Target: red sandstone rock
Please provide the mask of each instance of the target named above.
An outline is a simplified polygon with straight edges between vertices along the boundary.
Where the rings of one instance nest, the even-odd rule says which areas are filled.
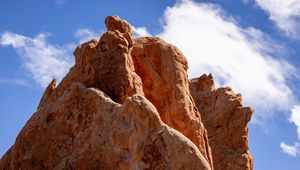
[[[190,93],[187,72],[188,64],[182,53],[174,46],[158,38],[141,38],[133,40],[131,36],[132,31],[128,23],[116,16],[108,16],[105,21],[108,31],[102,35],[99,40],[92,40],[78,46],[74,52],[75,58],[75,64],[57,87],[55,80],[51,82],[45,91],[37,110],[26,124],[18,136],[15,143],[0,160],[0,169],[161,169],[189,169],[212,170],[214,164],[218,170],[223,166],[228,169],[251,168],[252,164],[248,149],[247,138],[247,124],[252,114],[240,114],[248,109],[241,107],[241,100],[229,90],[219,91],[214,89],[212,79],[207,79],[199,81],[193,80],[190,85],[196,105]],[[228,149],[237,149],[236,154],[223,151],[221,145]],[[221,120],[221,131],[213,129],[220,124],[217,120]],[[213,162],[213,158],[219,161],[224,159],[226,163]],[[222,96],[216,103],[215,96]],[[212,105],[217,106],[218,110],[212,109]],[[203,101],[208,101],[207,108]],[[213,148],[211,153],[210,142]],[[224,144],[220,141],[224,138]],[[216,115],[219,111],[221,115]]]
[[[92,40],[82,44],[76,48],[74,52],[75,58],[75,64],[67,75],[58,86],[58,87],[49,98],[49,102],[55,100],[63,94],[64,90],[74,82],[80,82],[89,87],[93,87],[101,90],[111,97],[115,102],[123,103],[126,98],[137,93],[143,95],[141,79],[134,71],[134,67],[132,59],[130,55],[130,51],[132,47],[131,43],[131,31],[127,22],[118,26],[113,26],[112,21],[115,18],[117,23],[123,21],[116,17],[107,17],[106,21],[111,21],[108,24],[108,31],[101,36],[100,40]],[[124,26],[123,31],[130,31],[125,33],[120,32],[122,26]],[[122,36],[127,34],[127,37]]]
[[[146,98],[152,102],[157,109],[164,123],[184,134],[187,137],[196,144],[200,151],[211,165],[212,167],[212,162],[211,153],[207,137],[207,133],[201,121],[200,115],[196,108],[189,91],[187,71],[188,67],[187,61],[183,54],[174,46],[165,42],[159,38],[149,37],[145,38],[134,39],[134,46],[131,53],[137,74],[142,78],[143,89]]]
[[[154,106],[144,97],[137,94],[126,99],[122,105],[114,102],[107,96],[103,92],[93,88],[88,88],[79,82],[75,83],[65,90],[64,94],[55,101],[44,106],[36,112],[22,130],[19,135],[14,146],[6,154],[2,159],[0,165],[1,169],[113,169],[174,169],[178,168],[187,169],[201,169],[208,170],[209,166],[205,159],[193,143],[180,133],[170,128],[162,122]]]
[[[242,98],[240,94],[235,94],[229,87],[221,88],[215,88],[212,75],[205,75],[205,74],[200,77],[190,81],[190,90],[197,107],[201,112],[202,120],[208,132],[209,143],[212,149],[212,153],[215,170],[253,170],[253,161],[249,152],[248,141],[248,122],[250,121],[253,109],[249,107],[243,107],[242,102]]]

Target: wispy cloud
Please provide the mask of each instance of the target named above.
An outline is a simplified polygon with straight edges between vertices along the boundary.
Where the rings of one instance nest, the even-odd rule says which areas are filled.
[[[291,111],[291,113],[290,122],[294,123],[297,127],[298,138],[300,141],[300,105],[294,105],[294,106]]]
[[[292,146],[290,145],[288,145],[283,142],[281,142],[280,147],[281,147],[283,152],[287,154],[295,157],[300,155],[299,148],[300,150],[300,145],[298,143]]]
[[[292,156],[300,156],[300,105],[294,105],[294,106],[291,110],[291,114],[290,119],[289,119],[291,123],[295,124],[295,125],[297,128],[298,141],[296,141],[294,145],[288,145],[283,142],[280,145],[282,149],[282,151]]]
[[[255,0],[258,6],[262,9],[268,13],[270,20],[274,21],[277,27],[281,30],[287,35],[291,37],[298,37],[299,39],[300,33],[300,1],[298,0]]]
[[[9,46],[13,47],[21,58],[23,62],[22,65],[32,78],[43,87],[45,87],[49,84],[54,77],[58,82],[65,76],[69,69],[73,64],[74,61],[72,53],[78,43],[82,43],[92,39],[99,38],[101,32],[99,33],[87,28],[81,28],[76,30],[74,34],[75,38],[80,42],[71,42],[64,45],[58,45],[50,43],[47,39],[51,34],[49,33],[41,33],[34,37],[30,37],[23,35],[7,31],[0,34],[0,45],[4,47]],[[15,84],[24,85],[25,81],[19,81],[22,79],[0,79],[0,83],[11,84]]]
[[[99,33],[98,33],[92,29],[84,28],[79,28],[74,34],[74,35],[79,41],[81,43],[85,42],[89,40],[99,38],[104,31],[99,31]],[[151,34],[149,32],[146,27],[136,27],[132,25],[131,25],[133,32],[133,37],[140,37],[151,36]]]
[[[94,30],[85,28],[81,28],[77,30],[74,35],[79,41],[81,43],[85,42],[92,39],[96,39],[99,38],[100,34],[101,33],[96,33]]]
[[[164,15],[164,25],[163,32],[159,35],[169,42],[174,44],[180,48],[187,58],[189,63],[189,77],[197,77],[204,73],[212,73],[216,80],[217,85],[222,86],[227,85],[232,87],[235,91],[243,94],[244,103],[255,107],[254,121],[262,121],[267,119],[277,110],[281,110],[288,111],[294,103],[294,97],[292,91],[287,82],[296,73],[296,69],[286,61],[274,58],[271,54],[276,53],[277,46],[283,48],[271,39],[261,31],[252,27],[244,29],[240,27],[238,23],[223,10],[218,6],[208,3],[198,3],[188,0],[182,0],[174,6],[167,9]]]
[[[41,33],[34,37],[33,38],[11,32],[5,32],[1,34],[0,41],[0,46],[11,46],[16,49],[18,54],[21,58],[23,62],[24,69],[32,76],[32,78],[44,87],[47,86],[50,81],[54,78],[59,80],[65,75],[72,64],[73,58],[69,55],[71,54],[67,47],[60,47],[47,42],[48,33]]]
[[[139,27],[131,26],[133,31],[133,37],[142,37],[151,36],[151,35],[147,29],[146,27]]]
[[[254,120],[258,121],[267,119],[277,110],[281,110],[288,111],[295,103],[293,93],[287,82],[289,78],[296,74],[296,69],[286,61],[274,58],[272,54],[281,52],[284,48],[274,41],[261,31],[252,27],[246,28],[241,28],[237,22],[218,6],[208,3],[197,3],[190,0],[183,0],[177,2],[174,6],[166,9],[163,19],[163,31],[158,35],[179,47],[188,59],[189,63],[189,77],[197,77],[204,73],[212,73],[215,77],[217,85],[222,86],[227,85],[232,87],[235,91],[243,93],[244,103],[255,107]],[[54,78],[60,79],[68,70],[72,63],[72,59],[70,51],[66,46],[58,46],[47,42],[48,34],[42,33],[32,38],[10,32],[6,32],[1,35],[0,45],[5,46],[10,45],[17,50],[24,62],[24,66],[37,82],[44,86]],[[91,29],[81,28],[76,31],[74,35],[81,43],[88,40],[100,37],[100,32],[99,34]],[[135,37],[150,35],[149,31],[144,27],[133,27]],[[74,43],[68,43],[75,47]]]
[[[92,29],[85,28],[81,28],[77,30],[74,35],[79,41],[80,43],[85,42],[92,39],[99,38],[103,32],[104,31],[101,31],[98,33]],[[136,27],[132,25],[131,25],[133,33],[133,37],[140,37],[151,36],[151,35],[147,29],[146,27]]]

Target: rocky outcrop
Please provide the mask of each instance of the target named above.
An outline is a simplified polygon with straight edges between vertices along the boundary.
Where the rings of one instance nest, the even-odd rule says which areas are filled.
[[[253,109],[249,107],[243,107],[241,94],[235,94],[230,87],[220,88],[215,88],[215,87],[212,75],[203,74],[201,77],[190,80],[190,91],[195,101],[197,107],[201,112],[202,121],[204,124],[208,132],[209,143],[212,149],[213,162],[215,170],[236,170],[253,169],[253,161],[249,152],[248,141],[248,128],[247,126],[252,116]]]
[[[142,79],[143,89],[146,98],[154,104],[160,114],[160,116],[164,123],[179,131],[196,144],[200,151],[212,166],[211,151],[208,142],[206,130],[202,124],[200,115],[195,106],[193,99],[189,92],[189,88],[187,72],[188,66],[187,61],[183,54],[174,46],[165,42],[159,38],[140,38],[134,40],[134,47],[131,53],[134,61],[136,72]]]
[[[47,87],[36,111],[24,127],[18,136],[15,143],[0,160],[0,169],[162,169],[195,169],[206,170],[219,169],[223,166],[230,169],[252,169],[252,164],[248,149],[247,138],[247,124],[252,114],[240,114],[248,109],[241,107],[241,100],[229,90],[222,92],[201,80],[192,80],[189,86],[187,72],[188,66],[186,58],[176,47],[156,37],[132,38],[132,31],[128,23],[116,16],[109,16],[104,20],[108,31],[102,35],[99,40],[91,40],[78,46],[74,51],[75,63],[63,80],[57,85],[55,79]],[[213,100],[219,95],[224,96],[217,100]],[[215,130],[219,123],[222,128]],[[233,154],[232,149],[238,149]],[[217,120],[212,120],[214,115]],[[221,138],[225,140],[223,145]]]
[[[64,94],[55,101],[39,109],[32,117],[20,133],[13,148],[1,159],[1,169],[154,169],[154,167],[160,169],[172,169],[189,167],[192,169],[209,169],[209,165],[195,145],[179,132],[174,130],[166,125],[162,122],[156,109],[146,98],[138,94],[132,96],[127,98],[122,105],[113,101],[101,91],[94,88],[89,88],[78,82],[74,82],[65,90]]]

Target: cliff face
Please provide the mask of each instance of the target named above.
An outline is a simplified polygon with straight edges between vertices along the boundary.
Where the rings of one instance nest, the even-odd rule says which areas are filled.
[[[244,169],[253,169],[253,161],[249,152],[248,141],[248,122],[250,121],[253,110],[251,107],[242,107],[242,98],[240,94],[235,94],[229,87],[221,88],[215,88],[212,76],[204,74],[201,77],[190,80],[190,91],[195,101],[197,107],[201,112],[202,121],[204,124],[208,132],[209,143],[212,149],[212,155],[215,169],[223,170]]]
[[[78,46],[74,52],[75,58],[75,64],[63,80],[57,86],[55,80],[51,82],[45,91],[37,110],[26,124],[18,136],[15,143],[0,160],[0,169],[199,169],[203,170],[222,169],[252,169],[252,160],[248,150],[247,135],[247,124],[250,120],[252,109],[242,107],[240,95],[234,95],[230,89],[226,88],[222,90],[214,88],[212,83],[207,83],[207,79],[188,80],[187,71],[188,66],[186,58],[176,47],[156,37],[132,38],[132,31],[128,23],[115,16],[108,16],[105,21],[107,32],[103,34],[99,40],[92,40]]]

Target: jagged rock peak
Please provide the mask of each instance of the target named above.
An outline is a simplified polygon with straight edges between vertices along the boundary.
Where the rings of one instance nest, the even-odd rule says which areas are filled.
[[[251,118],[252,109],[242,107],[241,96],[234,94],[229,88],[215,89],[212,75],[189,81],[187,76],[188,62],[179,49],[157,37],[132,38],[132,30],[129,23],[116,16],[108,16],[105,20],[107,31],[98,39],[91,40],[80,45],[74,50],[75,64],[57,86],[55,80],[49,84],[44,93],[37,110],[23,128],[17,138],[15,143],[0,160],[0,169],[135,169],[185,169],[194,170],[248,169],[252,169],[252,160],[248,150],[247,135],[247,124]],[[222,148],[227,148],[223,152]]]
[[[190,91],[195,101],[197,108],[201,111],[202,121],[208,132],[209,143],[212,149],[212,155],[215,169],[219,170],[224,169],[232,170],[253,169],[253,160],[250,154],[248,144],[248,124],[252,115],[253,109],[249,107],[243,107],[241,94],[235,94],[230,87],[220,88],[215,87],[213,78],[211,74],[207,75],[205,74],[200,77],[190,80]]]
[[[107,16],[105,20],[105,24],[107,28],[107,31],[116,31],[116,30],[120,32],[121,33],[127,33],[132,34],[132,29],[130,25],[127,21],[121,19],[120,17],[116,16]]]

